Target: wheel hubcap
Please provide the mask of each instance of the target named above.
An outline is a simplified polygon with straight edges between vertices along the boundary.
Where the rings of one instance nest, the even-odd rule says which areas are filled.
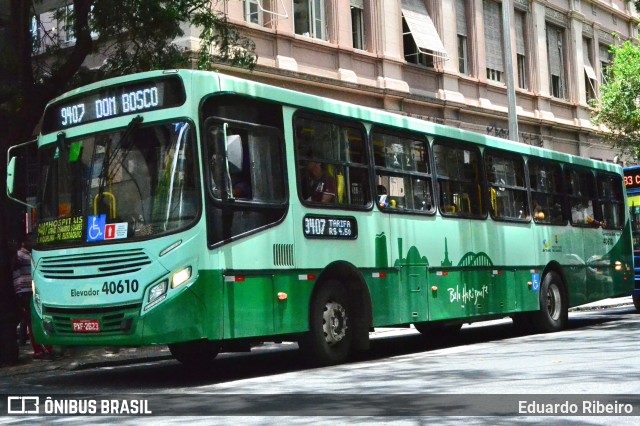
[[[330,346],[338,343],[344,339],[346,335],[347,325],[347,317],[345,308],[339,303],[331,301],[326,303],[323,315],[323,331],[325,340]]]
[[[559,288],[554,284],[550,284],[547,293],[547,304],[548,312],[551,318],[555,321],[560,318],[561,304],[561,298]]]

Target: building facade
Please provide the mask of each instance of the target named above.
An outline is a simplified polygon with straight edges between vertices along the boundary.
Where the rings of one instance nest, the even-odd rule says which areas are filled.
[[[612,161],[618,153],[602,142],[601,132],[591,124],[592,102],[597,98],[610,59],[609,45],[637,37],[638,16],[631,1],[619,0],[415,0],[228,0],[220,4],[231,21],[256,43],[258,63],[250,78],[295,89],[413,116],[477,132],[508,138],[507,92],[503,54],[502,3],[510,6],[512,58],[520,141],[526,143],[591,158]],[[191,32],[182,43],[197,43],[197,34]],[[238,75],[244,71],[228,70]]]
[[[271,84],[404,114],[476,132],[508,138],[508,109],[504,40],[502,28],[503,5],[509,8],[511,27],[509,34],[519,130],[518,140],[525,143],[605,161],[613,161],[618,154],[603,142],[601,130],[593,126],[590,117],[610,60],[609,45],[637,38],[639,18],[632,1],[618,0],[220,0],[215,6],[256,43],[257,65],[253,72],[220,66],[223,71]],[[185,36],[175,42],[186,50],[198,51],[198,28],[185,28]],[[63,23],[50,22],[63,34],[73,43],[73,35]],[[48,4],[61,4],[59,0],[46,0]],[[97,66],[100,58],[93,58]]]

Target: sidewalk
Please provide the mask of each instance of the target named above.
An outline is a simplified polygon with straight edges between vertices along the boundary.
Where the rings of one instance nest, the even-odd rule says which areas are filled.
[[[28,374],[36,370],[47,371],[62,370],[66,371],[87,369],[108,366],[115,366],[156,361],[168,359],[174,359],[166,345],[116,348],[110,347],[54,347],[55,353],[55,360],[35,360],[31,357],[33,353],[30,343],[20,346],[19,359],[18,365],[0,367],[0,377]]]
[[[633,301],[631,296],[624,296],[626,297],[612,298],[606,299],[583,305],[582,305],[569,309],[569,312],[585,311],[614,308],[618,307],[627,306],[633,306]]]
[[[162,360],[173,359],[166,345],[118,348],[100,347],[76,347],[56,348],[56,357],[53,361],[39,360],[32,360],[32,347],[28,344],[20,346],[19,364],[12,366],[0,367],[0,378],[5,377],[30,373],[37,370],[44,371],[50,371],[59,370],[66,371],[86,369],[107,366],[115,366],[157,361]],[[633,305],[631,296],[608,299],[572,308],[570,312],[598,310]],[[387,334],[394,329],[380,329],[372,334]]]

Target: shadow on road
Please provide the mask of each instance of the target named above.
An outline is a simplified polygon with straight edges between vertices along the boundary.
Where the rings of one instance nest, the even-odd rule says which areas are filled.
[[[311,369],[299,353],[295,344],[258,349],[246,354],[222,354],[206,368],[194,369],[171,360],[149,363],[70,372],[48,377],[39,377],[29,381],[31,386],[35,385],[49,391],[71,393],[86,392],[92,388],[97,392],[111,391],[142,392],[170,388],[183,388],[186,392],[195,387]],[[496,342],[523,337],[509,320],[500,323],[483,326],[463,327],[458,334],[430,340],[415,331],[393,336],[380,336],[372,340],[370,350],[356,355],[351,362],[355,363],[476,344],[484,342]],[[638,327],[629,327],[630,321],[620,321],[632,311],[621,309],[570,316],[567,330],[556,334],[527,336],[526,339],[539,339],[541,343],[550,337],[567,339],[581,338],[575,334],[586,328],[605,326],[612,331],[638,333]]]

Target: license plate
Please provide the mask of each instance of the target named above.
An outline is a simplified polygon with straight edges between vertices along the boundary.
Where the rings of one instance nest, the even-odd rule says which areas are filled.
[[[100,324],[98,320],[94,319],[77,319],[72,321],[73,331],[76,333],[100,333]]]

